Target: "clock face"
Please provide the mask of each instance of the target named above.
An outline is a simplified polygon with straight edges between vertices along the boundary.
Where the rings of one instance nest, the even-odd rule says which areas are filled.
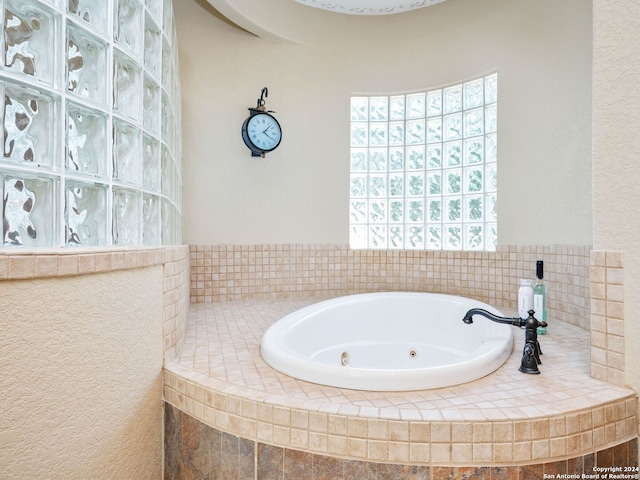
[[[282,132],[279,124],[275,118],[269,114],[265,113],[260,113],[254,115],[247,119],[245,129],[246,138],[249,142],[248,146],[250,149],[261,152],[268,152],[274,150],[280,143],[282,136]]]

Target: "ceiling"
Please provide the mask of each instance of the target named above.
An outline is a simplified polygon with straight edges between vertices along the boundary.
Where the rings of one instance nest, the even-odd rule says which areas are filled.
[[[330,1],[320,0],[295,0],[299,3],[309,6],[339,13],[355,15],[384,15],[395,14],[430,6],[446,0],[334,0]]]
[[[419,11],[424,15],[428,15],[423,8],[442,3],[447,0],[266,0],[196,0],[194,1],[211,4],[216,15],[233,25],[262,38],[269,38],[283,40],[295,43],[322,41],[326,39],[327,30],[340,31],[352,28],[352,23],[365,24],[399,20],[401,19],[392,15],[406,13],[400,16],[406,20],[420,16]],[[379,25],[375,25],[374,29],[379,30]],[[415,16],[409,13],[416,12]]]

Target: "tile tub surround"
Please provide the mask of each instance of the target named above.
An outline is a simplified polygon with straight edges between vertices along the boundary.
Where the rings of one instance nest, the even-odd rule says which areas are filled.
[[[496,465],[480,467],[450,466],[431,466],[373,462],[345,459],[279,447],[238,437],[221,431],[204,424],[169,404],[165,404],[165,478],[178,480],[208,478],[269,479],[293,480],[329,478],[339,480],[409,479],[414,480],[445,480],[467,478],[495,480],[556,478],[560,475],[593,474],[595,467],[637,466],[637,439],[626,442],[585,455],[558,461],[525,465],[511,466]]]
[[[120,247],[74,248],[41,248],[37,249],[15,248],[0,249],[0,281],[27,280],[38,278],[62,277],[80,275],[88,275],[113,271],[146,267],[156,265],[164,265],[163,308],[164,342],[165,360],[172,360],[179,350],[184,337],[189,305],[189,277],[190,265],[189,248],[186,244],[176,246],[150,248],[140,247],[124,248]]]
[[[200,421],[225,433],[279,447],[354,460],[430,466],[467,465],[477,466],[535,464],[587,455],[637,438],[637,399],[634,391],[589,377],[588,331],[564,322],[557,322],[552,333],[542,338],[543,362],[540,376],[518,373],[524,332],[514,327],[514,355],[494,373],[477,381],[448,388],[411,392],[365,392],[321,386],[291,378],[272,369],[260,357],[259,340],[268,326],[285,314],[320,300],[305,298],[191,304],[184,345],[179,355],[165,366],[165,401]]]
[[[565,245],[539,246],[499,246],[496,252],[422,251],[406,250],[353,250],[344,244],[280,244],[276,245],[191,245],[191,303],[206,303],[222,301],[313,296],[337,296],[363,292],[396,290],[447,293],[470,297],[501,307],[516,307],[518,278],[535,278],[535,261],[542,259],[545,263],[545,282],[548,287],[548,318],[552,321],[562,320],[589,329],[590,296],[590,247]]]
[[[591,251],[591,260],[591,373],[592,377],[618,385],[624,385],[625,354],[624,339],[624,265],[622,252],[616,251]]]

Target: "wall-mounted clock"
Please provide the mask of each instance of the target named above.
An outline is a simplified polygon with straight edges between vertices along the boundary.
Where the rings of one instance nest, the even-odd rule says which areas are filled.
[[[273,151],[279,146],[282,138],[282,130],[278,121],[271,113],[276,113],[272,111],[266,111],[264,97],[268,96],[268,91],[266,87],[262,89],[261,97],[258,100],[256,108],[249,108],[250,116],[246,118],[242,126],[242,137],[244,142],[251,152],[252,156],[264,158],[266,153]]]

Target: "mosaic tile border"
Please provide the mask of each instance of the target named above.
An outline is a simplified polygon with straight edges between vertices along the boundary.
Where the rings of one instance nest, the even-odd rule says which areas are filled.
[[[171,360],[177,356],[184,341],[187,323],[190,300],[189,299],[189,290],[190,262],[187,245],[170,249],[165,259],[164,266],[163,305],[163,323],[164,355],[165,363]]]
[[[345,244],[279,244],[275,245],[191,245],[191,303],[202,303],[254,299],[312,296],[335,296],[374,291],[402,290],[447,293],[476,298],[499,307],[516,307],[518,278],[535,278],[535,261],[540,259],[545,262],[545,282],[548,287],[548,317],[550,321],[561,320],[589,329],[590,297],[590,247],[563,245],[541,246],[499,246],[496,252],[427,251],[401,250],[352,250]]]
[[[625,356],[624,334],[624,265],[622,252],[612,251],[591,251],[591,260],[591,377],[599,379],[617,385],[624,385]]]
[[[22,249],[0,250],[0,280],[17,280],[71,276],[107,272],[158,265],[170,261],[175,249],[181,249],[185,247],[160,247],[158,248],[100,248],[88,250],[82,249]]]
[[[551,462],[535,463],[524,465],[505,465],[498,463],[488,466],[478,466],[410,465],[402,463],[386,463],[347,459],[284,448],[226,433],[205,424],[169,404],[165,404],[165,478],[172,479],[197,477],[257,479],[274,479],[329,478],[341,480],[386,479],[441,480],[455,478],[497,479],[562,478],[557,475],[594,474],[594,467],[638,467],[638,440],[634,439],[588,453]]]
[[[569,412],[565,415],[528,420],[440,422],[406,421],[351,417],[271,405],[238,396],[215,392],[166,371],[165,376],[165,401],[205,424],[230,434],[286,448],[299,449],[311,453],[335,456],[341,458],[385,462],[405,462],[415,465],[473,465],[514,464],[526,462],[561,460],[569,456],[583,455],[622,442],[637,438],[636,401],[635,395],[589,409]]]

